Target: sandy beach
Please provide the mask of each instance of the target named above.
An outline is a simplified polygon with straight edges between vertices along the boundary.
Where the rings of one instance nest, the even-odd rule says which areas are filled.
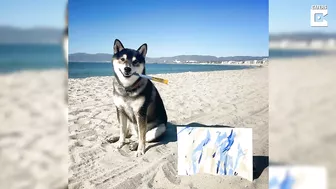
[[[147,151],[145,155],[139,158],[134,158],[134,152],[129,151],[127,145],[119,151],[113,145],[104,139],[112,134],[118,134],[119,130],[116,117],[116,112],[112,97],[112,77],[93,77],[81,79],[69,79],[69,87],[68,91],[69,97],[69,153],[70,157],[69,168],[69,188],[121,188],[125,189],[142,188],[210,188],[230,188],[234,189],[247,188],[268,188],[268,67],[254,69],[190,73],[165,74],[155,75],[169,80],[169,85],[155,83],[161,95],[167,111],[169,124],[167,132],[159,142],[147,144]],[[239,177],[223,177],[207,175],[199,175],[191,177],[185,176],[177,176],[177,153],[176,126],[189,124],[206,126],[215,125],[223,125],[235,127],[244,127],[253,128],[253,146],[254,161],[256,168],[255,179],[252,183]]]
[[[334,73],[336,55],[328,56],[270,60],[269,67],[248,70],[222,71],[197,73],[165,74],[157,76],[169,79],[170,83],[168,86],[156,83],[167,109],[170,125],[167,134],[160,143],[149,144],[148,152],[141,158],[134,158],[132,153],[125,149],[117,152],[113,145],[105,141],[105,137],[118,131],[115,115],[115,108],[112,101],[112,77],[101,77],[69,80],[69,117],[68,132],[66,128],[64,94],[64,70],[34,71],[26,71],[0,75],[0,112],[1,129],[0,136],[0,188],[23,188],[65,188],[69,179],[69,188],[105,188],[111,186],[119,188],[202,188],[227,186],[231,188],[267,188],[268,178],[268,113],[270,122],[270,162],[298,165],[321,165],[327,167],[330,189],[335,187],[336,168],[333,163],[336,156],[334,147],[336,132],[333,121],[336,114],[336,88],[334,84],[336,77]],[[255,160],[258,178],[251,183],[238,177],[218,177],[207,175],[199,175],[191,177],[177,177],[177,145],[174,126],[187,124],[206,125],[221,124],[236,127],[253,127],[253,143]],[[268,112],[268,94],[270,108]]]
[[[333,122],[336,104],[335,97],[335,55],[327,56],[271,60],[269,67],[247,70],[206,72],[200,73],[166,74],[157,76],[169,79],[170,83],[168,86],[156,83],[166,106],[171,126],[160,144],[151,144],[144,157],[136,159],[131,152],[125,150],[118,153],[112,144],[106,142],[105,137],[118,131],[115,116],[115,108],[112,101],[111,77],[101,77],[69,80],[69,135],[65,127],[66,123],[64,113],[64,70],[34,71],[27,71],[1,75],[0,80],[2,88],[0,92],[0,119],[1,123],[0,142],[0,188],[65,188],[69,176],[69,188],[88,188],[112,186],[123,188],[205,188],[210,185],[215,186],[227,185],[231,188],[267,188],[268,176],[268,168],[264,169],[267,164],[268,150],[268,89],[269,87],[270,150],[271,162],[298,165],[321,165],[327,167],[330,188],[335,187],[335,167],[332,162],[336,157],[333,145],[335,141],[336,132]],[[198,124],[206,125],[221,124],[237,127],[253,127],[253,144],[257,170],[261,175],[251,183],[238,177],[225,178],[208,175],[199,175],[191,177],[177,177],[177,146],[174,125],[187,125]],[[66,136],[70,135],[68,152],[68,141]]]
[[[336,188],[336,168],[334,161],[336,158],[335,144],[336,140],[336,129],[334,121],[336,114],[336,84],[335,86],[336,76],[335,72],[336,68],[336,54],[334,50],[333,54],[322,56],[314,56],[302,58],[270,60],[269,71],[269,103],[270,107],[269,114],[270,124],[269,128],[270,148],[270,162],[274,162],[283,163],[291,165],[299,165],[324,166],[328,169],[329,184],[329,188]]]
[[[39,189],[52,188],[63,189],[67,186],[68,158],[67,150],[68,148],[67,131],[65,126],[67,122],[64,112],[67,106],[64,100],[65,95],[64,90],[65,75],[67,71],[63,70],[33,71],[24,71],[0,75],[0,83],[1,87],[0,94],[0,167],[0,188],[9,189]]]

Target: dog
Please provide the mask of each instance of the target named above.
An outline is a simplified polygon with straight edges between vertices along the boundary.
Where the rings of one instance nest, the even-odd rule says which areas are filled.
[[[120,133],[117,145],[118,150],[124,146],[126,138],[135,137],[138,139],[138,143],[135,139],[130,144],[130,150],[135,151],[136,149],[136,158],[145,154],[145,143],[150,142],[156,139],[166,131],[167,121],[167,114],[161,97],[158,91],[152,82],[148,79],[140,77],[135,74],[146,74],[146,66],[145,59],[147,52],[147,45],[146,43],[142,45],[136,50],[125,48],[124,47],[120,40],[116,39],[114,43],[114,52],[112,60],[114,74],[113,87],[113,100],[116,107],[118,122],[120,126]]]

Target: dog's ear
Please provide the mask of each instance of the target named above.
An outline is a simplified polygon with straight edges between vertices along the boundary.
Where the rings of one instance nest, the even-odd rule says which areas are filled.
[[[146,57],[147,51],[147,44],[145,43],[139,47],[137,51],[144,57]]]
[[[120,40],[116,39],[115,38],[114,45],[114,54],[118,53],[119,52],[124,49],[124,47]]]

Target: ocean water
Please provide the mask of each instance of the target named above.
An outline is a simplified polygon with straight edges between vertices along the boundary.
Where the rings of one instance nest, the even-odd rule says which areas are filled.
[[[0,73],[8,73],[23,70],[33,70],[58,69],[64,69],[65,65],[63,54],[62,46],[55,44],[18,44],[8,45],[0,44]],[[183,64],[147,64],[147,74],[171,73],[192,72],[210,71],[221,70],[226,70],[247,69],[252,67],[250,66],[219,65],[195,65]],[[108,76],[112,75],[112,67],[111,63],[77,63],[69,62],[69,78],[81,78],[93,76]],[[272,58],[297,57],[312,56],[320,54],[322,52],[310,50],[279,50],[271,49],[268,54]]]
[[[38,70],[60,68],[64,68],[65,64],[62,47],[61,45],[53,44],[40,44],[36,45],[26,44],[14,44],[8,45],[0,44],[0,73],[6,73],[15,71],[26,70]]]
[[[228,70],[236,70],[243,69],[252,68],[252,66],[245,66],[223,65],[207,65],[193,64],[195,65],[189,64],[146,64],[146,74],[153,74],[172,73],[195,72],[209,71]],[[79,62],[69,62],[69,78],[81,78],[97,76],[113,76],[113,68],[112,63],[99,63],[87,62],[83,63]]]
[[[298,57],[302,57],[313,56],[320,55],[324,54],[324,52],[316,50],[302,50],[284,49],[270,49],[269,52],[269,57],[272,59],[284,58],[288,58],[292,57],[293,58]]]

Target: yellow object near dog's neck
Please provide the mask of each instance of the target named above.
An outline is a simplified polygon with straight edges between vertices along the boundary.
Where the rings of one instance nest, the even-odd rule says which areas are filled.
[[[160,82],[166,84],[168,84],[168,80],[160,78],[152,77],[152,80],[155,81]]]

